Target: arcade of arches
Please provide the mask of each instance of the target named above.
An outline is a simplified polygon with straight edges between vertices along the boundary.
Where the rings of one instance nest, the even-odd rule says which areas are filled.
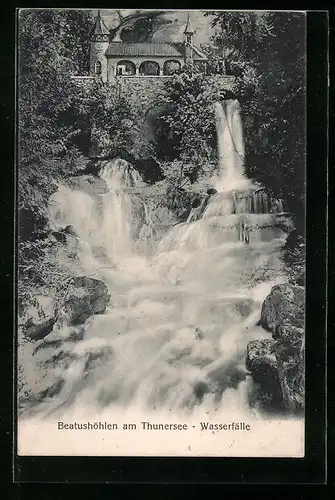
[[[180,72],[181,68],[181,63],[177,60],[166,60],[161,64],[156,61],[149,60],[141,62],[136,64],[132,61],[128,60],[119,60],[116,66],[115,73],[118,76],[168,76]]]

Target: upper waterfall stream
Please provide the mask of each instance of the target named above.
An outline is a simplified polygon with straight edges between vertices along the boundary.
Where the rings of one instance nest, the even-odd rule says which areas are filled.
[[[281,201],[274,200],[262,189],[246,178],[244,171],[244,148],[241,117],[237,100],[215,104],[220,175],[212,181],[217,191],[210,199],[200,219],[176,225],[159,241],[153,251],[141,251],[136,243],[137,221],[130,189],[141,186],[142,180],[138,173],[122,160],[107,161],[100,174],[108,186],[108,191],[95,196],[78,189],[61,186],[50,202],[50,216],[54,228],[72,225],[78,237],[79,246],[75,263],[77,273],[102,279],[108,287],[111,298],[106,313],[92,317],[88,322],[83,340],[69,347],[73,359],[63,376],[65,383],[57,395],[42,402],[37,409],[44,414],[61,415],[75,408],[83,414],[87,411],[118,411],[128,407],[139,407],[144,411],[182,412],[212,411],[250,415],[248,396],[252,383],[245,366],[246,348],[248,341],[269,336],[258,324],[262,303],[281,270],[280,250],[286,235],[277,227],[276,214],[286,211]],[[96,362],[87,370],[87,355],[96,353]],[[144,218],[150,223],[149,207],[143,206]]]

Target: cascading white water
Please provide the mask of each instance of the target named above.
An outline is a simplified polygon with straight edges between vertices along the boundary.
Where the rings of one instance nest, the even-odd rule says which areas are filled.
[[[244,174],[245,158],[245,153],[242,122],[241,118],[239,101],[235,100],[227,100],[222,103],[216,102],[214,105],[215,111],[218,146],[219,170],[220,174],[215,186],[218,191],[222,191],[222,189],[244,189],[250,185]]]
[[[244,148],[239,103],[235,101],[215,104],[221,175],[215,186],[219,192],[212,197],[200,219],[175,226],[160,242],[155,253],[150,256],[135,251],[132,236],[133,215],[131,201],[127,189],[141,182],[140,177],[126,162],[118,161],[107,164],[101,174],[110,191],[95,198],[86,193],[62,187],[53,198],[52,219],[57,226],[71,224],[85,247],[90,249],[89,256],[79,262],[81,272],[96,270],[95,276],[104,280],[111,292],[111,304],[104,315],[94,317],[86,329],[84,340],[67,348],[74,360],[61,376],[65,382],[58,395],[39,405],[41,411],[61,414],[77,407],[82,414],[91,409],[113,411],[138,405],[146,412],[157,410],[179,412],[214,411],[249,415],[248,394],[251,382],[245,367],[246,345],[249,340],[267,337],[267,333],[257,326],[262,302],[280,273],[281,263],[279,256],[284,234],[277,228],[271,203],[266,194],[260,196],[244,175]],[[101,246],[114,267],[102,268],[99,253],[94,249]],[[102,354],[96,363],[88,371],[85,367],[89,353]],[[248,226],[248,241],[240,231]]]
[[[81,243],[82,255],[87,254],[90,259],[100,250],[104,256],[114,261],[132,254],[134,249],[134,243],[132,237],[133,227],[132,204],[131,199],[126,190],[142,183],[142,181],[138,173],[125,161],[121,159],[117,159],[111,162],[106,162],[102,168],[100,176],[105,182],[108,188],[105,193],[94,196],[87,192],[61,185],[58,190],[52,197],[49,204],[49,209],[52,225],[58,229],[70,225],[74,227]]]

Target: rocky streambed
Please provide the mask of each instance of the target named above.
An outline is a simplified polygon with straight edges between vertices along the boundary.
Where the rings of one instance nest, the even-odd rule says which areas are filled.
[[[66,312],[66,328],[58,329],[60,319],[41,302],[46,318],[39,322],[28,321],[23,331],[23,341],[19,347],[25,353],[20,355],[19,378],[19,407],[23,410],[54,396],[62,389],[70,366],[77,360],[85,364],[85,370],[89,371],[95,363],[101,363],[113,353],[106,352],[106,345],[97,345],[93,351],[85,352],[80,345],[85,338],[85,326],[95,314],[104,314],[106,307],[112,307],[106,285],[99,280],[83,276],[75,279],[61,309]],[[270,338],[250,341],[246,347],[246,367],[249,371],[254,382],[254,389],[250,398],[250,406],[266,413],[302,414],[304,406],[304,288],[286,283],[274,286],[263,303],[259,325],[272,334]]]

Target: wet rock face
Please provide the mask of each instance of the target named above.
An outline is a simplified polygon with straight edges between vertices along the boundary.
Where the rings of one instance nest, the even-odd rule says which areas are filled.
[[[65,244],[67,243],[67,237],[69,236],[73,237],[77,237],[77,236],[72,225],[67,225],[66,227],[57,231],[51,231],[51,235],[54,239],[55,240],[60,243]]]
[[[304,244],[304,240],[302,236],[300,235],[299,235],[298,231],[294,229],[289,234],[286,240],[284,248],[285,250],[297,248],[296,247],[299,245],[300,245]]]
[[[91,315],[104,313],[110,298],[106,285],[102,281],[84,276],[80,277],[74,278],[71,291],[63,307],[68,319],[69,325],[78,325],[84,323]]]
[[[76,177],[72,177],[68,179],[68,183],[71,188],[83,191],[93,196],[97,196],[108,192],[108,187],[105,181],[100,177],[92,175],[81,175]]]
[[[266,339],[262,340],[257,340],[249,342],[247,346],[247,354],[246,365],[249,371],[255,371],[254,366],[263,367],[264,373],[268,372],[272,372],[277,369],[277,364],[275,354],[275,342],[271,339]]]
[[[304,407],[304,316],[305,292],[303,287],[287,284],[273,286],[270,294],[263,303],[260,324],[266,329],[272,333],[273,340],[271,355],[273,361],[273,354],[275,355],[276,363],[276,368],[282,396],[284,408],[292,413],[298,413],[302,411]],[[254,361],[249,361],[249,366],[255,371]],[[251,345],[249,349],[247,358],[250,357]],[[270,343],[266,344],[269,348]]]
[[[52,332],[56,319],[52,318],[49,318],[49,319],[38,324],[34,324],[33,320],[28,320],[28,321],[25,326],[25,336],[32,340],[40,340],[44,338]]]
[[[139,236],[141,228],[146,224],[146,218],[145,207],[143,202],[138,196],[134,195],[131,198],[132,220],[133,218],[132,231],[132,236],[135,241]]]
[[[265,329],[272,332],[274,338],[278,338],[287,337],[287,341],[291,335],[295,335],[296,329],[303,329],[304,325],[305,289],[301,287],[288,284],[281,284],[273,287],[270,294],[265,300],[262,307],[260,323]],[[294,327],[292,331],[292,326]]]
[[[22,324],[22,331],[25,337],[31,340],[36,341],[43,339],[52,332],[56,320],[53,302],[51,297],[41,295],[37,295],[32,300],[30,305],[25,312]]]
[[[66,234],[61,230],[59,231],[53,231],[51,232],[51,236],[58,242],[64,244],[66,244],[67,240],[66,238]]]
[[[274,340],[270,339],[258,340],[249,342],[247,346],[247,353],[246,364],[247,368],[251,373],[253,379],[258,385],[257,389],[252,396],[252,405],[264,410],[275,409],[281,409],[283,403],[281,390],[278,373],[276,354],[276,344]]]

